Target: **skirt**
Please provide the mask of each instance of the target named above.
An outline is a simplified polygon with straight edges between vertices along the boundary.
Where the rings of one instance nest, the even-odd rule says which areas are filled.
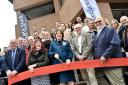
[[[31,85],[50,85],[50,82],[49,75],[42,75],[40,76],[32,77],[31,80]]]

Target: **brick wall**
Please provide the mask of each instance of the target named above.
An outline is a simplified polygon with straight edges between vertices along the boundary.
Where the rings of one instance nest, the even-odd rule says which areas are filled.
[[[64,23],[68,23],[74,19],[80,12],[82,8],[80,3],[79,0],[65,0],[65,1],[62,7],[61,7],[59,3],[60,3],[59,0],[52,0],[54,1],[55,9],[55,13],[53,14],[51,14],[44,16],[33,19],[29,21],[30,33],[31,35],[32,33],[32,32],[36,30],[40,31],[40,29],[43,25],[44,26],[48,27],[48,30],[52,30],[50,29],[55,28],[55,22],[58,20],[62,21]],[[106,18],[110,21],[114,18],[113,17],[110,7],[110,6],[108,2],[98,2],[98,6],[100,10],[102,16]],[[44,1],[46,0],[30,0],[31,3],[26,3],[26,5],[25,4],[25,2],[20,3],[21,1],[25,1],[29,2],[29,0],[14,0],[14,2],[17,1],[17,5],[16,3],[14,3],[15,10],[17,9],[24,8],[21,6],[24,6],[24,7],[28,5],[30,4],[31,5],[33,4],[34,6],[34,2],[36,5],[36,1],[39,2]],[[19,30],[17,30],[18,26],[16,29],[16,34],[18,37],[19,33]],[[18,4],[19,4],[21,5],[18,6]]]

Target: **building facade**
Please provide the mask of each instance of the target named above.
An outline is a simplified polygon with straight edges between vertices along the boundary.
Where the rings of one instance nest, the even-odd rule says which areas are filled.
[[[28,20],[29,29],[30,35],[36,30],[36,31],[40,31],[40,30],[43,26],[47,27],[48,31],[56,27],[55,26],[56,21],[60,21],[64,23],[75,22],[76,17],[78,16],[85,17],[86,15],[84,13],[79,0],[8,0],[14,5],[14,9],[16,12],[20,12],[25,14]],[[128,16],[128,0],[96,0],[97,3],[101,14],[104,18],[106,18],[110,21],[114,18],[119,19],[123,15],[124,15]],[[16,26],[16,37],[19,37],[20,35],[20,31],[18,23]]]

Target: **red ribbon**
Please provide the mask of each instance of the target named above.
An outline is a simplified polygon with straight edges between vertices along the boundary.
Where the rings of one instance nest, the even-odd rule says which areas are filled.
[[[34,72],[27,71],[20,73],[13,77],[8,79],[8,84],[10,85],[23,80],[30,78],[34,76],[44,75],[47,74],[59,72],[69,70],[73,70],[87,68],[94,68],[103,67],[107,67],[122,66],[128,66],[128,58],[115,58],[108,60],[109,61],[105,64],[100,64],[100,61],[98,60],[90,60],[80,61],[72,62],[72,63],[68,65],[64,63],[63,64],[59,64],[47,66],[34,69]]]

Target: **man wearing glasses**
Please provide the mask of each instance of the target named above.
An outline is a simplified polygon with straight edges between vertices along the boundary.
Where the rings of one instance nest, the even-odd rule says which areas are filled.
[[[104,19],[102,17],[98,17],[95,19],[95,23],[97,28],[97,34],[94,40],[94,58],[96,59],[100,59],[100,63],[103,64],[107,63],[107,61],[108,61],[112,58],[118,58],[122,56],[121,54],[120,41],[119,37],[117,33],[114,29],[110,28],[109,28],[106,26],[105,25]],[[111,67],[107,68],[96,68],[100,70],[98,71],[103,71],[103,72],[109,80],[111,84],[112,85],[125,85],[122,73],[122,68],[120,67]]]

